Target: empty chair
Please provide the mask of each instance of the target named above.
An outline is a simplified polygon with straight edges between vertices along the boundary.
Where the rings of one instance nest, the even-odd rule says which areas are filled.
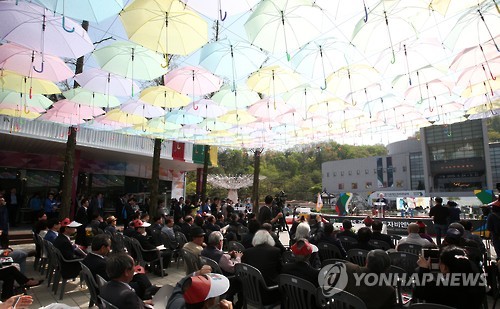
[[[45,251],[46,249],[47,255],[47,270],[46,274],[47,282],[47,287],[49,287],[52,282],[55,271],[59,269],[59,262],[54,251],[55,248],[51,242],[47,240],[43,240]]]
[[[414,244],[404,243],[401,244],[397,246],[397,251],[408,252],[417,255],[417,256],[420,255],[422,250],[422,246]]]
[[[371,239],[370,241],[369,239],[369,244],[378,249],[381,249],[385,251],[390,249],[390,245],[386,242],[381,240],[377,240]]]
[[[317,307],[316,298],[316,288],[313,284],[308,281],[298,277],[284,274],[279,275],[279,287],[282,295],[283,303],[284,308],[294,309],[313,308]]]
[[[98,306],[99,306],[100,302],[99,298],[98,297],[98,291],[99,289],[97,284],[90,269],[84,264],[80,261],[80,265],[82,269],[82,277],[86,284],[90,294],[89,307],[89,308],[93,306],[94,304]]]
[[[344,258],[340,250],[336,245],[329,243],[324,243],[324,242],[318,244],[318,254],[321,261],[328,259],[336,258],[340,258],[338,259]]]
[[[366,304],[358,297],[348,292],[335,288],[331,288],[329,291],[331,296],[325,297],[322,287],[318,287],[316,293],[317,301],[319,306],[323,309],[367,309]]]
[[[349,261],[360,266],[365,266],[366,264],[366,259],[368,254],[368,250],[358,249],[351,249],[347,251],[347,257],[348,261]]]
[[[357,241],[355,238],[348,236],[337,236],[337,238],[342,244],[343,248],[347,251],[357,245]]]
[[[400,251],[396,252],[391,252],[389,253],[389,257],[391,261],[391,265],[393,265],[399,267],[403,269],[409,274],[415,273],[415,271],[417,267],[417,262],[419,258],[419,256],[408,252],[403,252]]]
[[[238,279],[239,278],[242,285],[243,295],[244,295],[245,307],[249,305],[264,309],[264,306],[280,305],[279,290],[279,285],[269,287],[267,286],[261,273],[258,269],[250,265],[243,263],[239,263],[235,265],[235,273]]]
[[[396,284],[392,286],[396,289],[397,304],[401,306],[402,305],[404,305],[407,301],[403,302],[403,285],[407,286],[406,285],[406,282],[402,281],[407,278],[406,277],[407,272],[403,269],[402,268],[397,266],[391,265],[387,271],[386,272],[387,274],[391,274],[397,278],[395,281]],[[411,292],[412,287],[409,287],[409,292]]]
[[[46,265],[47,267],[48,257],[47,253],[43,240],[43,238],[38,234],[33,233],[33,237],[36,248],[37,255],[39,255],[38,258],[38,262],[36,255],[35,258],[34,269],[37,270],[43,275]]]

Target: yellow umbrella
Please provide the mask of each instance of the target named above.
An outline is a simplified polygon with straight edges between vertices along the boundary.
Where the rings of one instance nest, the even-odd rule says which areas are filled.
[[[136,125],[146,123],[147,119],[143,117],[137,115],[129,114],[124,112],[119,109],[113,109],[104,115],[102,118],[103,119],[110,121],[132,125]]]
[[[13,117],[17,117],[29,119],[34,119],[40,116],[41,114],[33,110],[32,111],[30,107],[27,107],[23,110],[0,106],[0,114]]]
[[[247,81],[247,84],[249,88],[257,92],[271,96],[275,96],[277,94],[283,93],[297,87],[301,84],[300,75],[288,69],[276,65],[262,68],[251,74]]]
[[[52,82],[45,80],[23,76],[10,71],[5,70],[1,70],[0,77],[0,86],[2,90],[6,89],[21,93],[27,93],[31,95],[36,94],[53,94],[61,92],[57,85]]]
[[[381,79],[379,72],[374,68],[370,66],[362,64],[357,64],[344,67],[331,74],[327,79],[327,88],[330,92],[335,94],[340,97],[343,97],[356,91],[361,90],[380,81]]]
[[[489,94],[494,91],[500,89],[500,79],[496,78],[495,80],[491,79],[486,80],[480,83],[475,84],[468,87],[464,89],[461,95],[462,97],[466,98],[470,98],[488,93]]]
[[[155,86],[144,89],[141,94],[139,99],[150,104],[154,106],[165,108],[173,108],[182,107],[188,105],[190,101],[189,97],[178,92],[172,89],[165,86]]]
[[[130,40],[150,49],[165,54],[170,54],[187,55],[204,45],[208,40],[208,25],[206,21],[184,4],[178,0],[135,0],[119,14],[125,29]]]
[[[235,110],[227,113],[226,114],[219,117],[218,118],[219,121],[228,123],[233,124],[247,124],[255,121],[257,119],[251,115],[245,110]]]

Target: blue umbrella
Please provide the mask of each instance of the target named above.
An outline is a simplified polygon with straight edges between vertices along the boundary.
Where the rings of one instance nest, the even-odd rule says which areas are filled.
[[[36,0],[41,4],[50,10],[65,16],[81,20],[86,20],[94,23],[98,23],[119,13],[123,9],[124,5],[122,0],[63,0]]]
[[[183,110],[175,110],[171,112],[168,112],[166,118],[167,122],[184,125],[191,124],[195,124],[199,123],[203,121],[203,117],[198,116],[187,113]]]
[[[260,67],[267,57],[260,49],[245,42],[237,41],[232,41],[228,39],[224,39],[207,44],[201,49],[200,58],[200,65],[214,73],[232,80],[232,89],[235,90],[235,85],[237,80],[243,79]]]

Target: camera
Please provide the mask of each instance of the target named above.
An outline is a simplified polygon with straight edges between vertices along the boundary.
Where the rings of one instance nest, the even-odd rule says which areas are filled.
[[[276,194],[276,195],[274,199],[276,204],[280,210],[283,209],[284,205],[286,204],[286,200],[287,196],[283,190]]]

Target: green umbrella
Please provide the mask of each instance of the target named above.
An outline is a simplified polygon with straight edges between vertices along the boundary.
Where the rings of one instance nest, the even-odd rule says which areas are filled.
[[[152,80],[168,72],[167,68],[163,67],[164,61],[163,57],[149,49],[129,42],[122,42],[124,41],[114,43],[99,49],[93,53],[94,57],[101,68],[107,71],[127,78],[143,80]]]

